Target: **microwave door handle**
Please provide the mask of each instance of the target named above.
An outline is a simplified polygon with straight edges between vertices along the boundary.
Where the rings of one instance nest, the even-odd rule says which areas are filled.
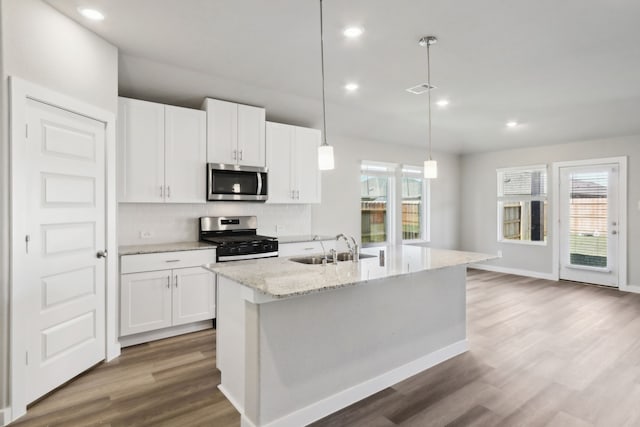
[[[262,189],[262,177],[260,172],[257,172],[257,195],[261,195]]]
[[[208,191],[208,200],[212,200],[212,199],[214,192],[214,186],[213,169],[209,168],[208,169],[208,178],[209,182]]]

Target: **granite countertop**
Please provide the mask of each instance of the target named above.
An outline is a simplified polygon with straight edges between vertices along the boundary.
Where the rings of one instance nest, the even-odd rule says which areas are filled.
[[[293,236],[279,236],[278,241],[280,244],[308,242],[313,241],[316,236],[318,238],[314,240],[326,241],[335,240],[335,236],[319,235],[295,235]]]
[[[468,264],[496,258],[496,256],[485,254],[403,245],[362,249],[363,254],[375,255],[374,257],[361,259],[358,263],[348,261],[340,262],[336,265],[330,263],[326,266],[303,264],[292,261],[296,257],[274,258],[211,264],[205,265],[207,269],[274,298],[282,298],[319,292],[380,279],[388,278],[448,267]],[[380,250],[384,251],[384,264],[379,257]]]
[[[168,252],[215,249],[215,245],[210,244],[197,241],[191,242],[182,242],[158,244],[135,245],[123,246],[119,246],[119,255],[122,256],[127,255],[144,254]]]

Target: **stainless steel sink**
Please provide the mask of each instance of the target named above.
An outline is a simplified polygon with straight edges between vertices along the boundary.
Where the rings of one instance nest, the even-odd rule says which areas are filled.
[[[294,258],[290,260],[298,263],[315,265],[322,264],[324,257],[321,255],[313,255],[315,256],[310,256]],[[344,261],[353,261],[353,255],[349,252],[342,252],[337,254],[337,260],[341,262]],[[362,259],[375,257],[375,255],[360,254],[358,259]],[[329,255],[326,262],[329,264],[333,261]]]
[[[322,264],[323,262],[324,257],[320,255],[318,256],[310,256],[294,258],[291,258],[291,261],[304,264]]]
[[[352,261],[353,259],[353,254],[350,252],[342,252],[337,254],[337,260],[340,261]],[[361,253],[360,255],[359,253],[359,259],[363,259],[375,257],[375,255],[370,255]]]

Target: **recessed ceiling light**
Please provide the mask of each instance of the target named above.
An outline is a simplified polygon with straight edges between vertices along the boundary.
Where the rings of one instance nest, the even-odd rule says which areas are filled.
[[[356,83],[349,83],[345,85],[345,89],[349,92],[353,92],[357,90],[359,87],[360,86]]]
[[[356,38],[362,35],[364,31],[362,28],[358,27],[347,27],[343,32],[344,36],[345,36],[349,38]]]
[[[449,105],[449,100],[443,99],[436,102],[436,104],[440,107],[444,107],[448,105]]]
[[[105,19],[105,17],[103,13],[95,9],[87,8],[82,8],[82,7],[77,10],[83,15],[83,16],[89,19],[97,21],[100,21]]]
[[[506,126],[510,128],[512,128],[517,127],[519,123],[516,121],[510,121],[506,123]]]

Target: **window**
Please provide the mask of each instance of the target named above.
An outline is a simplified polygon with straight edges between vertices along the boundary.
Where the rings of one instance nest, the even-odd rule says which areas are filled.
[[[400,236],[402,241],[427,240],[428,235],[427,208],[427,182],[423,179],[423,168],[368,161],[362,163],[360,180],[361,186],[361,232],[362,244],[366,246],[395,243]]]
[[[405,166],[402,169],[402,177],[401,181],[402,187],[402,240],[413,240],[426,239],[425,191],[426,183],[423,177],[423,171],[421,168]]]
[[[503,169],[497,170],[498,206],[498,240],[505,242],[516,242],[546,244],[547,234],[547,171],[546,166],[532,166],[528,167]]]
[[[394,240],[389,238],[392,231],[388,225],[394,221],[389,221],[392,216],[393,210],[392,203],[393,199],[389,197],[393,190],[395,165],[390,165],[382,163],[367,162],[362,164],[361,171],[361,230],[362,234],[361,239],[363,245],[379,244]]]

